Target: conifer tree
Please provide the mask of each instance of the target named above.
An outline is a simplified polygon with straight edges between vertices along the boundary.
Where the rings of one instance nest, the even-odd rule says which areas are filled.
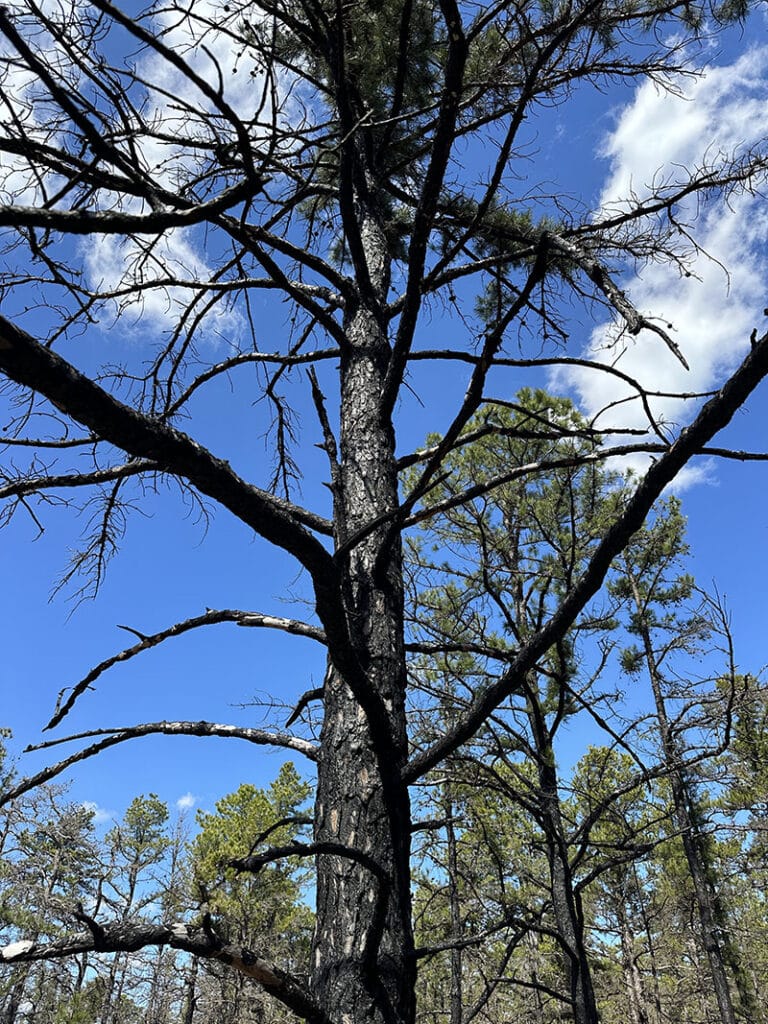
[[[18,512],[39,523],[52,494],[89,495],[88,529],[65,578],[88,594],[99,587],[134,505],[170,480],[187,500],[211,505],[290,557],[307,578],[312,610],[305,621],[250,609],[214,609],[140,630],[136,644],[96,667],[65,693],[49,724],[56,727],[107,670],[193,629],[227,622],[294,633],[325,647],[320,742],[280,729],[238,729],[211,722],[145,722],[104,736],[4,794],[7,801],[86,756],[146,733],[234,736],[299,752],[317,764],[313,839],[302,853],[315,863],[317,918],[306,980],[250,950],[177,922],[104,924],[85,914],[71,939],[13,949],[10,960],[42,959],[90,949],[113,953],[164,943],[238,970],[305,1020],[413,1024],[416,967],[410,893],[411,786],[473,737],[549,651],[558,648],[665,486],[718,433],[768,372],[768,336],[755,334],[747,357],[678,435],[658,428],[643,390],[629,382],[651,419],[651,440],[590,430],[602,447],[651,451],[656,459],[508,664],[479,688],[446,732],[415,753],[409,749],[402,532],[433,513],[432,490],[469,422],[490,394],[509,395],[504,372],[568,359],[557,295],[608,308],[620,333],[654,335],[660,350],[686,361],[671,332],[637,309],[615,280],[625,258],[663,257],[678,274],[676,204],[685,197],[751,187],[765,166],[759,153],[734,153],[629,200],[621,212],[591,214],[581,200],[542,201],[526,177],[528,126],[542,105],[565,103],[575,88],[602,88],[616,76],[639,81],[679,72],[684,38],[695,48],[702,27],[745,15],[745,4],[647,0],[466,4],[450,0],[244,0],[188,5],[171,0],[136,13],[107,0],[46,5],[22,0],[0,10],[0,96],[7,112],[0,130],[3,182],[0,212],[7,263],[1,282],[0,369],[11,397],[2,442],[8,453],[0,486],[5,522]],[[451,408],[435,408],[442,439],[428,450],[405,451],[398,411],[412,375],[427,363],[462,373],[464,396]],[[261,397],[274,409],[276,466],[265,466],[233,442],[254,437],[253,404]],[[301,464],[312,474],[318,439],[327,462],[328,498],[306,508],[291,487]],[[223,440],[207,447],[206,397],[231,374],[235,384]],[[126,326],[143,308],[146,331],[140,345],[121,345]],[[296,447],[291,412],[303,403],[315,418]],[[446,311],[443,348],[430,347],[427,327],[436,310]],[[262,331],[255,311],[262,298],[279,312]],[[399,492],[398,473],[409,466],[416,473],[407,498]],[[550,471],[547,459],[508,470],[531,475]],[[157,328],[157,308],[170,310],[171,327]],[[108,340],[100,332],[98,318],[112,319]]]

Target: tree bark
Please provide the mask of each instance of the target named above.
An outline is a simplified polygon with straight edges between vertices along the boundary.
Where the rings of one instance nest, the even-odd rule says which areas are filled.
[[[558,777],[552,738],[539,697],[538,680],[531,673],[526,684],[526,696],[529,720],[535,749],[539,791],[537,795],[540,823],[544,831],[549,868],[553,912],[558,933],[565,953],[564,960],[565,973],[576,1024],[598,1024],[599,1019],[588,956],[585,946],[583,918],[577,901],[564,823],[562,817],[558,787]]]
[[[632,930],[627,909],[622,900],[620,891],[616,903],[616,911],[620,935],[622,958],[622,965],[627,993],[630,1024],[649,1024],[649,1019],[645,1004],[645,997],[642,980],[638,967],[635,952],[635,937]]]
[[[398,490],[393,429],[379,411],[391,351],[378,305],[387,292],[389,271],[384,237],[374,214],[362,217],[361,237],[374,294],[347,312],[345,326],[348,343],[341,357],[341,453],[335,485],[337,563],[351,651],[328,645],[332,666],[325,688],[325,711],[318,764],[315,840],[343,846],[350,854],[320,854],[317,859],[317,921],[312,954],[312,989],[316,1002],[339,1024],[405,1024],[413,1020],[415,968],[410,892],[410,804],[402,773],[407,758],[402,560],[400,539],[383,524],[356,542],[355,536],[380,516],[397,510]]]
[[[584,937],[583,919],[577,903],[560,808],[555,771],[549,765],[542,769],[540,761],[540,784],[542,788],[540,802],[548,855],[553,911],[558,933],[565,952],[564,961],[566,978],[576,1024],[598,1024],[599,1018]]]

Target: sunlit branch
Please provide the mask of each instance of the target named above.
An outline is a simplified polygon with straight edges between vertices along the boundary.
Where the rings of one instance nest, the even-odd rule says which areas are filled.
[[[244,199],[248,193],[248,187],[241,182],[223,191],[217,198],[205,203],[194,204],[185,209],[166,209],[137,214],[120,211],[65,210],[17,205],[0,205],[0,227],[30,227],[64,232],[70,235],[98,235],[121,234],[129,235],[160,234],[172,228],[193,226],[210,220]]]
[[[65,737],[28,747],[29,752],[42,750],[64,743],[96,736],[105,736],[105,738],[34,774],[23,778],[14,785],[0,793],[0,807],[56,777],[74,765],[90,758],[111,747],[130,740],[156,734],[201,737],[216,737],[239,739],[261,746],[273,746],[293,750],[312,760],[316,760],[316,748],[311,742],[286,733],[200,721],[163,721],[116,729],[100,729]]]
[[[211,929],[195,928],[182,922],[169,924],[151,925],[142,922],[118,921],[99,925],[80,910],[74,916],[86,924],[88,930],[62,937],[51,942],[18,941],[0,948],[0,964],[14,964],[55,960],[86,952],[114,953],[121,952],[134,952],[147,947],[168,946],[205,959],[215,960],[228,966],[258,983],[268,993],[311,1024],[330,1024],[301,983],[291,975],[261,958],[253,950],[224,942]]]
[[[93,437],[60,438],[54,439],[6,436],[0,436],[0,446],[60,449],[91,446],[97,443],[97,439]]]

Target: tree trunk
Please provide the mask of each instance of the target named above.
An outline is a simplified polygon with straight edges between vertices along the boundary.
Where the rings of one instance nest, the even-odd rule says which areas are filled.
[[[619,928],[622,956],[622,964],[628,1000],[630,1024],[649,1024],[649,1019],[645,1006],[645,998],[641,976],[637,964],[637,959],[635,953],[635,936],[632,930],[626,907],[623,902],[620,891],[615,905]]]
[[[186,972],[184,1005],[182,1017],[182,1024],[193,1024],[197,1003],[197,978],[199,963],[198,958],[192,958]]]
[[[565,951],[564,963],[566,976],[576,1024],[598,1024],[599,1020],[588,958],[584,942],[583,920],[577,904],[566,842],[564,838],[557,791],[549,789],[542,793],[542,804],[544,808],[546,839],[549,864],[553,910],[559,936]]]
[[[706,954],[712,988],[716,998],[722,1024],[737,1024],[737,1016],[731,994],[726,967],[730,965],[734,980],[742,981],[741,974],[731,952],[725,908],[718,896],[712,877],[712,870],[694,810],[694,796],[688,781],[680,768],[680,753],[668,719],[662,681],[653,648],[650,630],[645,617],[646,611],[635,578],[630,578],[638,622],[637,629],[641,639],[656,709],[663,759],[668,770],[672,797],[672,816],[674,824],[680,833],[688,869],[694,887],[694,896],[699,924],[699,935]],[[749,1011],[754,1002],[746,991],[743,1009],[750,1013],[747,1020],[754,1020],[753,1014]]]
[[[414,964],[410,892],[410,805],[401,773],[407,756],[402,561],[400,539],[383,523],[337,558],[350,650],[329,644],[332,667],[326,683],[315,823],[315,842],[327,847],[318,851],[317,920],[313,945],[312,988],[320,1007],[338,1024],[410,1024],[414,1015]],[[334,485],[338,527],[336,547],[349,543],[364,526],[397,509],[398,489],[393,430],[379,412],[390,351],[382,319],[375,307],[386,295],[388,276],[385,241],[374,216],[362,217],[362,237],[374,296],[345,311],[347,343],[341,355],[341,461]],[[340,855],[328,851],[328,845],[343,848]]]
[[[461,905],[459,887],[459,868],[456,835],[453,818],[454,810],[450,782],[446,781],[444,785],[444,793],[443,810],[446,820],[447,847],[448,889],[451,928],[450,933],[455,942],[460,938],[462,928]],[[450,950],[450,1007],[449,1024],[461,1024],[463,1012],[462,971],[462,949],[458,945]]]
[[[539,786],[538,801],[540,820],[544,833],[548,859],[553,910],[558,933],[565,953],[564,960],[566,979],[573,1008],[575,1024],[595,1024],[599,1021],[589,962],[584,942],[583,917],[577,902],[570,862],[567,840],[561,812],[557,772],[551,735],[544,716],[539,697],[537,679],[529,679],[526,689],[528,713],[536,754],[536,766]]]
[[[31,972],[31,965],[23,965],[16,969],[19,975],[11,987],[3,1011],[2,1020],[3,1024],[15,1024],[18,1012],[23,1000],[26,986],[27,980]]]

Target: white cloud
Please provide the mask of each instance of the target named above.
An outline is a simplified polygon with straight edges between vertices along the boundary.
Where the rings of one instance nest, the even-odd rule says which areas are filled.
[[[176,800],[176,806],[178,810],[183,811],[191,809],[197,803],[197,798],[192,793],[188,792]]]
[[[116,816],[115,812],[100,807],[96,802],[90,801],[84,801],[80,804],[84,809],[92,813],[92,817],[93,823],[97,825],[112,822]]]
[[[743,192],[716,196],[697,206],[698,199],[687,199],[674,207],[677,222],[692,225],[699,252],[687,247],[689,278],[668,262],[648,263],[620,282],[638,310],[669,330],[692,368],[687,372],[656,335],[645,330],[635,338],[621,333],[616,323],[602,323],[591,334],[587,356],[616,366],[650,390],[697,392],[715,387],[747,350],[751,329],[762,326],[768,276],[768,211],[763,198]],[[604,147],[612,164],[600,198],[601,213],[627,209],[630,202],[647,197],[659,188],[685,182],[691,170],[754,149],[768,139],[768,47],[751,49],[731,65],[711,68],[698,79],[683,81],[684,95],[674,95],[649,82],[638,88],[632,103],[622,112]],[[607,374],[581,372],[558,375],[558,385],[575,388],[587,413],[593,415],[630,392]],[[655,399],[653,413],[672,424],[689,420],[692,410],[672,399]],[[627,424],[627,405],[603,412],[599,426]],[[645,421],[637,401],[630,419],[635,426]]]
[[[171,276],[192,284],[210,282],[214,273],[206,258],[202,229],[172,229],[160,239],[133,239],[111,236],[91,236],[81,246],[89,286],[104,296],[102,308],[110,319],[120,316],[122,329],[148,325],[167,332],[179,329],[195,293],[194,288],[159,283]],[[201,79],[212,87],[247,127],[252,146],[258,151],[259,136],[272,138],[271,121],[274,108],[264,91],[268,81],[238,38],[242,21],[255,18],[252,8],[241,0],[233,0],[226,6],[207,0],[166,3],[160,0],[151,11],[152,27],[163,44]],[[206,171],[206,148],[236,141],[235,129],[212,100],[177,67],[160,54],[147,49],[137,61],[137,77],[146,84],[140,108],[142,124],[134,126],[133,143],[154,180],[174,192]],[[209,292],[188,319],[209,342],[220,336],[233,341],[242,332],[244,321],[225,300],[213,304],[200,323],[195,316],[215,293]],[[127,212],[141,213],[145,207],[130,197],[115,197],[116,207]],[[282,102],[292,110],[291,90],[280,73],[269,78],[270,85],[284,86]],[[198,140],[199,150],[173,142],[175,137]],[[154,126],[160,128],[160,138],[154,136]]]
[[[181,327],[186,313],[196,294],[194,283],[211,281],[212,272],[196,242],[194,229],[175,228],[166,232],[158,239],[127,238],[115,235],[92,235],[80,244],[84,265],[91,287],[106,297],[101,305],[108,317],[121,318],[121,328],[154,326],[161,330],[172,330]],[[208,341],[220,335],[231,339],[241,331],[242,319],[223,299],[209,310],[202,330]],[[211,299],[209,294],[196,306],[198,310]],[[187,286],[176,284],[172,280],[187,282]],[[189,319],[190,325],[195,319],[194,314]]]

